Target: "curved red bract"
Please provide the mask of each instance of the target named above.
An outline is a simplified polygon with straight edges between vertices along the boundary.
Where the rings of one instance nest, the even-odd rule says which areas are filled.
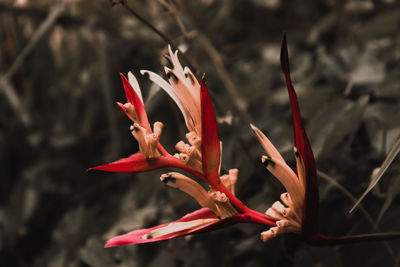
[[[220,140],[218,134],[218,128],[214,111],[210,97],[203,76],[201,83],[201,108],[202,130],[202,134],[201,138],[202,142],[201,146],[202,152],[202,162],[204,175],[205,175],[211,186],[213,186],[219,183],[219,168],[221,151],[220,150]]]
[[[121,72],[120,75],[122,79],[122,80],[126,97],[127,101],[133,105],[138,116],[140,121],[140,125],[145,128],[148,132],[152,132],[148,119],[146,111],[142,102],[129,82],[126,78]]]
[[[302,232],[304,236],[312,236],[318,233],[319,199],[319,194],[314,155],[302,123],[297,97],[291,80],[288,53],[286,41],[286,35],[284,35],[281,47],[281,58],[280,56],[282,72],[284,72],[289,95],[293,118],[295,145],[299,152],[304,162],[306,170],[306,190],[305,194],[303,215]]]

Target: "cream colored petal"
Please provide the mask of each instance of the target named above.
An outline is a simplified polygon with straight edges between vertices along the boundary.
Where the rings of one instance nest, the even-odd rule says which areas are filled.
[[[278,231],[278,227],[273,227],[268,230],[261,233],[261,238],[263,242],[266,242],[271,239],[277,236]]]
[[[200,105],[200,85],[198,81],[195,76],[188,67],[185,67],[184,70],[184,75],[186,79],[188,86],[189,89],[193,97],[196,101],[196,105]]]
[[[278,160],[284,163],[285,163],[285,161],[281,155],[275,147],[265,135],[256,127],[252,124],[250,124],[250,126],[253,131],[256,135],[264,149],[269,156]]]
[[[184,78],[183,71],[183,69],[178,58],[178,50],[174,51],[176,52],[174,54],[173,52],[170,45],[168,45],[168,50],[170,59],[173,65],[174,69],[176,69],[178,73],[179,76],[180,74],[182,78]]]
[[[303,203],[304,197],[304,189],[301,185],[299,180],[296,175],[290,167],[285,163],[277,159],[266,156],[262,156],[262,161],[266,167],[283,185],[286,189],[290,195],[293,202],[297,204]]]
[[[171,172],[166,174],[161,175],[160,180],[170,186],[181,190],[193,197],[199,204],[200,206],[205,207],[211,209],[214,213],[219,214],[215,207],[215,203],[204,188],[199,184],[193,180],[179,173],[175,172]]]
[[[287,192],[282,194],[281,195],[280,197],[282,201],[286,206],[291,207],[293,206],[293,203],[291,199],[289,194]]]
[[[199,219],[190,221],[182,222],[175,222],[171,223],[164,227],[160,228],[154,230],[149,232],[142,236],[142,239],[146,239],[155,238],[169,234],[178,232],[186,230],[190,230],[218,221],[218,219],[216,218],[208,218],[206,219]]]
[[[284,219],[284,217],[274,209],[272,208],[268,208],[265,213],[267,215],[273,217],[277,219]]]
[[[141,74],[144,75],[148,75],[150,80],[152,81],[162,88],[174,101],[183,114],[185,122],[189,130],[191,131],[195,129],[195,122],[192,116],[188,107],[191,103],[189,102],[185,102],[184,100],[177,90],[162,78],[160,76],[153,72],[145,70],[141,70]]]
[[[198,95],[196,99],[191,93],[190,84],[188,85],[185,78],[182,79],[178,74],[176,70],[172,70],[166,67],[164,68],[165,72],[169,78],[169,82],[174,89],[179,100],[186,110],[187,109],[192,119],[193,120],[185,121],[190,131],[194,130],[199,136],[201,133],[201,118],[200,95]]]
[[[141,90],[137,80],[135,76],[129,70],[128,75],[128,80],[130,84],[135,91],[136,93],[140,99],[143,104],[144,102],[142,96]]]
[[[190,132],[185,135],[186,137],[186,138],[191,145],[197,149],[200,149],[201,151],[201,140],[198,135],[194,132],[192,132],[194,131]]]

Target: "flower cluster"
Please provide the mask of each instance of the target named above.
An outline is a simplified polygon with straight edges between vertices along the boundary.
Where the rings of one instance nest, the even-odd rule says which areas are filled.
[[[278,234],[292,232],[301,234],[308,239],[319,237],[317,224],[318,208],[318,193],[316,180],[314,158],[301,122],[297,99],[290,78],[285,38],[282,45],[281,61],[288,88],[293,114],[295,138],[295,153],[297,164],[296,173],[289,167],[278,151],[261,131],[251,124],[251,127],[267,154],[262,160],[267,169],[283,184],[288,192],[281,195],[281,201],[276,202],[263,214],[249,208],[235,196],[235,187],[238,177],[238,169],[230,169],[228,174],[220,175],[222,144],[219,139],[216,119],[211,101],[203,77],[200,83],[188,67],[183,68],[179,61],[177,51],[174,53],[169,46],[169,53],[166,57],[172,68],[164,67],[167,81],[151,71],[142,70],[141,74],[145,75],[164,90],[176,103],[183,115],[187,129],[186,141],[180,140],[175,147],[178,152],[171,154],[160,143],[163,126],[163,122],[155,122],[151,128],[144,106],[140,87],[134,75],[128,72],[128,80],[121,74],[127,102],[119,106],[132,122],[130,129],[133,136],[139,144],[139,152],[109,164],[96,167],[90,169],[117,172],[142,172],[167,167],[174,167],[185,171],[209,184],[208,191],[193,179],[178,172],[171,172],[161,175],[160,180],[170,186],[181,190],[193,197],[202,208],[173,222],[146,229],[136,230],[109,240],[106,246],[159,241],[185,235],[217,229],[224,226],[241,222],[261,224],[271,228],[261,234],[262,241],[266,241]]]

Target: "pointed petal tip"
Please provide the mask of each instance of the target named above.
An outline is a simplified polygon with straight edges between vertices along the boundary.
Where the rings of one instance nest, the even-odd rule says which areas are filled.
[[[95,170],[100,171],[105,171],[112,172],[111,170],[107,170],[109,169],[108,166],[109,165],[102,165],[93,167],[87,169],[87,171],[91,171]]]
[[[287,47],[286,34],[284,34],[281,45],[281,50],[280,59],[281,67],[282,71],[286,74],[289,74],[290,70],[288,58],[288,51]]]
[[[260,130],[256,127],[256,126],[251,123],[249,125],[253,131],[253,132],[257,133],[256,132]]]
[[[111,243],[113,242],[109,242],[112,240],[109,240],[105,243],[104,248],[114,247],[115,246]]]
[[[146,78],[149,78],[150,75],[149,74],[150,71],[148,70],[140,70],[140,74],[143,76],[146,76]]]

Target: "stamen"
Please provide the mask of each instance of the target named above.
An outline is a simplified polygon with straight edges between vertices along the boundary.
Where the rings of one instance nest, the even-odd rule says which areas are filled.
[[[192,131],[192,132],[187,133],[186,136],[187,139],[192,146],[198,149],[201,148],[201,140],[196,134],[196,133]]]
[[[283,229],[288,227],[289,223],[289,221],[287,220],[279,220],[281,221],[277,221],[276,224],[279,228],[283,228]]]
[[[261,236],[261,238],[263,242],[267,242],[269,240],[275,237],[275,236],[272,230],[271,229],[273,228],[269,229],[268,231],[265,231],[260,234]]]
[[[163,126],[164,126],[162,122],[160,122],[158,121],[154,123],[153,128],[154,135],[158,138],[159,138],[162,132]]]

